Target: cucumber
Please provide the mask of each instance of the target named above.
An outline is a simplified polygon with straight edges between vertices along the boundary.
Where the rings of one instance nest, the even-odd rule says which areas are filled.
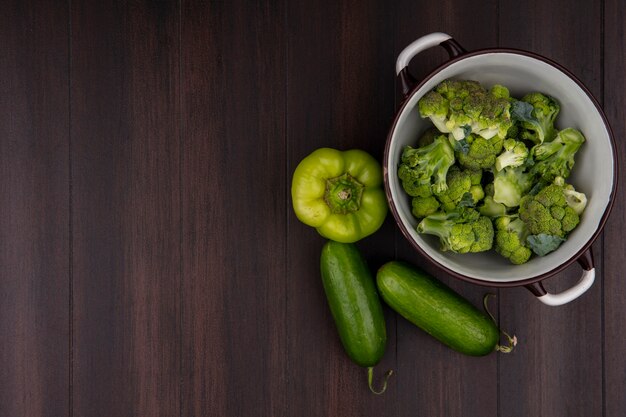
[[[444,284],[422,271],[407,263],[396,261],[391,261],[382,266],[377,273],[377,286],[384,301],[394,310],[406,319],[454,350],[471,356],[483,356],[497,349],[500,331],[491,318],[479,310],[465,299]]]
[[[333,241],[328,241],[323,247],[321,257],[321,270],[322,280],[328,303],[336,325],[343,347],[350,358],[359,366],[368,367],[376,365],[384,355],[386,344],[386,330],[382,306],[377,293],[374,279],[361,254],[354,244],[346,244]]]
[[[372,387],[373,368],[381,359],[385,351],[387,338],[385,322],[381,302],[377,293],[374,278],[360,252],[354,244],[329,241],[322,248],[320,265],[322,280],[328,303],[338,331],[341,342],[347,354],[357,365],[368,368],[368,384],[371,391],[377,394],[384,392],[387,383],[385,379],[382,391],[375,391]],[[387,378],[392,374],[388,373]]]

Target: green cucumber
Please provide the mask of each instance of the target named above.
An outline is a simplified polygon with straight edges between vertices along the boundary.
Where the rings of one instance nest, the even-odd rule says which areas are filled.
[[[391,261],[382,266],[377,273],[377,286],[384,301],[394,310],[406,319],[454,350],[471,356],[483,356],[497,349],[500,331],[492,319],[454,291],[439,281],[422,271],[407,263],[396,261]]]
[[[381,359],[385,351],[387,339],[385,321],[381,303],[377,293],[374,278],[359,250],[354,244],[328,241],[322,249],[320,266],[323,285],[331,312],[333,317],[343,346],[347,354],[354,362],[360,366],[368,368],[368,378],[370,389],[375,393],[379,393],[372,388],[372,378],[373,368]],[[385,381],[382,391],[387,387]]]

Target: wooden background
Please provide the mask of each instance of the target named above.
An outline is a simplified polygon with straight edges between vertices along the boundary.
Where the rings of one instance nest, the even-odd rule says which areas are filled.
[[[620,0],[582,1],[381,1],[77,1],[2,0],[0,10],[0,417],[37,416],[115,417],[120,416],[473,416],[620,417],[626,408],[626,282],[623,278],[625,198],[621,192],[603,235],[593,245],[598,271],[597,282],[581,299],[557,309],[544,306],[523,289],[492,290],[453,280],[432,269],[426,268],[477,305],[486,291],[498,293],[497,312],[501,326],[515,333],[521,342],[513,354],[471,358],[447,349],[387,309],[388,349],[377,375],[392,367],[396,372],[385,395],[376,397],[367,390],[365,372],[349,361],[342,350],[321,287],[318,264],[323,238],[297,221],[291,209],[289,191],[292,171],[302,158],[318,147],[361,148],[380,158],[399,97],[393,66],[400,50],[417,37],[433,31],[450,32],[467,50],[495,46],[522,48],[542,54],[566,66],[586,84],[603,105],[614,130],[622,160],[626,152],[622,136],[626,127],[624,6]],[[389,217],[381,230],[358,244],[373,268],[395,257],[422,264]],[[421,77],[447,58],[443,50],[431,49],[413,61],[412,73]],[[551,291],[569,287],[581,273],[576,265],[545,284]]]

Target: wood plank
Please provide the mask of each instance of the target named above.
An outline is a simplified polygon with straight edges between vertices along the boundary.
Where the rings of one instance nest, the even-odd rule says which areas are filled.
[[[253,3],[241,1],[224,2],[184,1],[182,5],[182,118],[183,310],[182,416],[222,415],[238,416],[259,415],[276,416],[287,415],[286,390],[288,361],[285,350],[287,336],[285,331],[286,281],[293,278],[286,273],[286,225],[287,195],[285,165],[285,67],[284,2]]]
[[[516,331],[520,344],[514,354],[502,356],[500,362],[500,414],[512,416],[545,415],[555,416],[602,416],[602,299],[603,285],[600,249],[602,245],[600,241],[594,245],[597,277],[596,283],[583,297],[567,305],[555,308],[542,305],[522,289],[501,291],[500,318]],[[602,13],[599,2],[573,3],[532,1],[521,10],[518,3],[507,1],[500,3],[500,45],[525,49],[542,54],[565,66],[581,79],[596,95],[601,93]],[[546,281],[548,291],[561,291],[573,285],[581,275],[580,267],[574,265],[559,275]]]
[[[480,358],[465,356],[446,347],[404,319],[398,318],[397,330],[398,384],[402,389],[398,396],[399,416],[430,415],[460,416],[464,417],[475,416],[485,417],[497,415],[497,372],[498,356],[494,354]],[[419,37],[432,32],[447,32],[468,50],[492,46],[497,44],[497,9],[495,1],[479,2],[442,1],[435,7],[425,2],[402,2],[396,9],[397,18],[394,49],[396,56],[408,44]],[[445,283],[481,309],[483,295],[488,292],[497,293],[494,289],[477,286],[453,279],[430,265],[416,253],[401,234],[397,233],[397,257],[420,267]],[[411,73],[419,80],[449,58],[442,48],[432,48],[421,53],[410,64]]]
[[[617,195],[611,216],[605,227],[603,251],[604,283],[603,299],[604,315],[603,337],[602,342],[604,357],[603,381],[604,393],[604,412],[606,417],[615,417],[622,416],[626,407],[626,356],[626,311],[623,306],[626,295],[626,283],[623,278],[624,270],[623,262],[626,251],[626,243],[624,239],[624,228],[626,224],[626,198],[623,192],[626,181],[626,171],[624,163],[626,159],[626,144],[622,138],[626,128],[626,101],[623,94],[626,89],[623,70],[626,64],[626,55],[624,49],[626,38],[623,27],[626,16],[622,1],[608,0],[604,3],[604,45],[603,54],[604,74],[603,81],[604,107],[615,136],[620,167]]]
[[[180,211],[178,103],[179,21],[178,5],[174,2],[73,2],[71,10],[71,108],[73,199],[73,329],[73,416],[171,416],[179,414],[180,404]]]
[[[392,54],[393,8],[384,2],[369,0],[364,2],[346,1],[317,1],[306,4],[288,1],[287,18],[288,27],[287,152],[289,183],[292,174],[300,160],[319,147],[330,147],[343,150],[354,148],[364,149],[381,161],[387,133],[394,111],[394,58]],[[286,322],[288,345],[289,383],[286,396],[291,399],[287,415],[310,416],[329,415],[352,416],[392,414],[396,407],[395,397],[401,388],[394,376],[390,381],[388,391],[380,397],[371,394],[367,387],[365,370],[352,363],[343,350],[322,289],[319,267],[320,250],[324,241],[315,231],[299,222],[289,207],[288,234],[286,238],[288,267]],[[374,271],[382,263],[394,257],[393,222],[390,215],[387,223],[375,234],[357,243]],[[387,310],[388,345],[384,359],[376,368],[376,375],[379,379],[387,369],[395,368],[395,316]]]
[[[66,5],[55,6],[34,1],[4,1],[0,17],[0,139],[0,416],[63,416],[69,414],[69,314],[69,259],[70,255],[69,214],[69,171],[68,34]]]
[[[621,235],[625,222],[625,199],[620,193],[603,237],[593,246],[599,273],[595,285],[579,300],[559,308],[544,307],[524,289],[500,289],[497,311],[502,327],[516,334],[521,342],[514,354],[471,358],[452,352],[386,308],[389,345],[376,377],[390,367],[396,371],[386,394],[378,398],[367,390],[364,372],[343,353],[321,286],[318,262],[323,239],[295,219],[288,188],[295,165],[312,150],[324,146],[365,149],[380,159],[395,107],[394,58],[405,45],[426,32],[446,30],[468,49],[499,45],[540,52],[572,69],[603,102],[618,139],[619,156],[626,154],[618,135],[626,128],[623,70],[625,64],[622,4],[616,0],[576,3],[533,1],[522,9],[511,1],[465,2],[444,0],[435,7],[424,1],[388,4],[381,1],[249,2],[240,1],[74,2],[53,5],[31,1],[7,1],[0,16],[0,271],[0,416],[201,416],[205,415],[338,416],[394,415],[497,416],[623,416],[626,403],[624,283],[618,278],[625,247]],[[390,216],[380,232],[358,243],[373,270],[392,258],[406,259],[423,267],[479,306],[485,293],[492,290],[453,280],[427,264],[406,243]],[[410,68],[419,78],[447,59],[444,51],[435,47],[414,60]],[[575,265],[545,284],[551,291],[565,289],[577,280],[581,270]]]

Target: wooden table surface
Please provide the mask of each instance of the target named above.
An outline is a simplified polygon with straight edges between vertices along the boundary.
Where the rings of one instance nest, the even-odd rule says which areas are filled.
[[[294,218],[289,193],[292,172],[301,159],[318,147],[362,148],[380,159],[400,96],[394,73],[395,56],[411,41],[434,30],[450,33],[468,50],[496,46],[520,48],[545,55],[568,68],[585,83],[602,104],[615,132],[620,156],[625,157],[626,100],[624,8],[621,0],[583,1],[344,1],[66,1],[6,0],[0,6],[0,416],[108,417],[129,416],[307,416],[618,417],[626,415],[626,285],[624,278],[625,196],[620,192],[604,234],[592,245],[599,273],[592,289],[577,301],[558,308],[544,306],[523,288],[495,290],[454,280],[429,266],[411,249],[390,216],[380,231],[358,243],[373,269],[390,259],[404,259],[422,266],[477,305],[488,290],[498,295],[494,309],[502,326],[521,340],[514,353],[473,358],[449,350],[386,308],[389,344],[377,375],[390,368],[396,371],[384,396],[373,396],[367,389],[365,371],[350,362],[342,350],[321,286],[318,262],[323,238]],[[410,68],[420,78],[447,59],[444,51],[433,48],[416,58]],[[545,283],[551,291],[571,287],[581,272],[577,265]]]

